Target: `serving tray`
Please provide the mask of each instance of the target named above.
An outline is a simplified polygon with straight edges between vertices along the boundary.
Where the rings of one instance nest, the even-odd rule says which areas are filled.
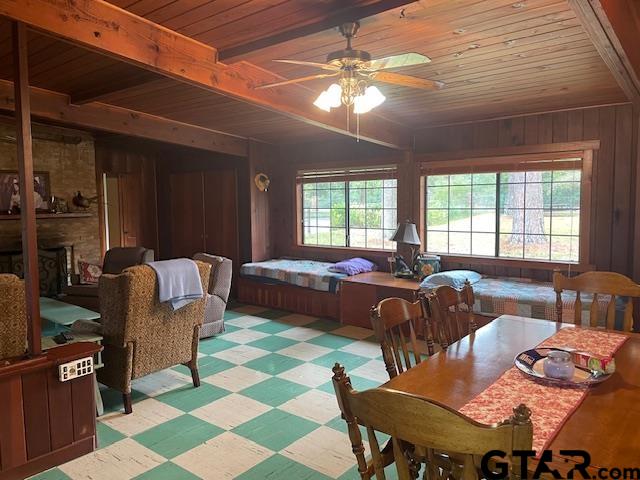
[[[533,379],[558,386],[571,386],[576,387],[593,385],[607,380],[612,374],[602,373],[583,367],[576,365],[574,375],[572,379],[559,379],[546,376],[543,368],[545,359],[550,351],[555,350],[564,350],[560,348],[537,348],[528,350],[522,352],[515,357],[514,364],[521,372]]]

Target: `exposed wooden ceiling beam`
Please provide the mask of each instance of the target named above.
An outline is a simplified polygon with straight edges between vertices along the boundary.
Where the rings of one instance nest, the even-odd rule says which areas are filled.
[[[89,89],[72,93],[70,101],[76,105],[80,105],[97,101],[101,101],[109,96],[119,92],[154,80],[158,78],[157,74],[147,71],[141,71],[136,75],[132,75],[121,78],[116,82],[111,81],[107,83],[94,85]]]
[[[568,0],[569,4],[592,41],[596,49],[609,69],[612,75],[631,103],[640,109],[640,82],[619,39],[618,34],[607,16],[600,0]],[[637,36],[639,32],[635,33],[635,43],[632,47],[637,48]],[[621,3],[626,0],[616,0]],[[617,28],[623,28],[619,24]]]
[[[68,126],[89,128],[102,131],[127,135],[240,156],[248,156],[248,139],[143,113],[99,103],[94,103],[78,106],[70,104],[68,95],[31,87],[30,91],[32,116]],[[0,80],[0,110],[15,111],[15,100],[12,81]]]
[[[253,87],[279,79],[275,74],[244,62],[226,65],[217,62],[217,49],[149,21],[101,0],[78,0],[74,2],[59,0],[0,0],[0,15],[25,23],[45,34],[54,36],[151,71],[227,96],[255,105],[328,130],[394,148],[411,149],[411,135],[403,126],[375,115],[364,115],[357,133],[355,120],[351,122],[348,129],[344,109],[337,109],[329,113],[313,108],[311,94],[305,87],[295,86],[258,90]]]
[[[281,29],[274,28],[274,32],[262,38],[252,39],[225,49],[219,52],[220,59],[229,63],[236,61],[245,54],[298,38],[310,35],[336,27],[346,22],[358,20],[415,2],[418,0],[363,0],[347,2],[343,0],[334,0],[329,2],[315,2],[305,8],[305,14],[309,14],[306,20],[293,22],[285,22]]]

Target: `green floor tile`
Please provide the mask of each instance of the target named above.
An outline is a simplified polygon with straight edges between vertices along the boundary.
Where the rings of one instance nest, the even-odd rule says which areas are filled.
[[[140,475],[131,480],[200,480],[200,478],[175,464],[171,462],[166,462]]]
[[[278,454],[277,454],[260,463],[236,478],[239,480],[319,480],[329,480],[330,478],[314,470]]]
[[[224,430],[214,425],[187,414],[161,424],[134,436],[133,439],[137,442],[164,457],[170,459],[175,457],[207,441],[224,432]]]
[[[232,333],[232,332],[240,330],[241,327],[238,327],[234,325],[229,324],[225,324],[225,332],[221,334],[216,338],[219,338],[224,337],[225,334]]]
[[[252,360],[244,364],[245,367],[260,371],[268,374],[275,375],[281,373],[304,363],[304,362],[294,358],[282,355],[271,353],[271,354]]]
[[[321,330],[327,332],[334,330],[342,326],[340,323],[334,320],[326,319],[320,319],[308,324],[304,327],[311,328],[317,330]]]
[[[188,384],[157,396],[155,399],[179,409],[185,412],[190,412],[196,409],[228,395],[232,392],[207,383],[202,383],[200,387],[194,388],[192,384]]]
[[[299,342],[287,338],[271,335],[270,336],[248,343],[248,345],[266,350],[271,352],[275,352],[295,344]]]
[[[114,429],[103,423],[97,422],[97,436],[98,448],[104,448],[122,439],[126,438],[126,436]]]
[[[282,332],[288,330],[292,328],[292,326],[284,323],[280,323],[275,321],[270,321],[251,327],[251,330],[259,331],[265,333],[274,334]]]
[[[278,451],[283,449],[295,441],[317,429],[320,425],[316,423],[277,409],[273,409],[231,430],[235,433],[251,440],[273,451]]]
[[[237,343],[225,340],[223,337],[216,337],[204,340],[201,340],[199,344],[199,352],[205,354],[209,355],[215,353],[234,347],[238,345]]]
[[[344,337],[327,333],[306,341],[309,343],[333,349],[338,349],[348,345],[354,342],[355,340],[350,338]]]
[[[108,388],[101,388],[100,391],[101,397],[103,401],[104,411],[108,413],[124,409],[122,393],[114,389]],[[134,403],[149,398],[145,394],[134,389],[131,391],[132,397],[132,402]]]
[[[240,392],[244,396],[251,398],[265,404],[276,407],[310,390],[308,387],[282,379],[273,377],[245,389]]]
[[[224,319],[225,321],[237,318],[243,316],[247,315],[246,314],[227,309],[224,314]]]
[[[338,478],[338,480],[360,480],[361,478],[357,470],[357,466],[354,466]],[[398,480],[398,475],[394,464],[386,467],[384,471],[386,480]],[[418,478],[422,478],[420,473]],[[354,464],[355,462],[355,456],[354,458]]]
[[[291,314],[291,312],[273,309],[269,309],[262,312],[260,312],[254,315],[263,318],[274,320]]]
[[[235,364],[219,358],[208,356],[198,358],[198,366],[200,378],[205,378],[216,373],[219,373],[223,371],[236,366]],[[183,365],[179,365],[173,368],[174,370],[189,376],[191,375],[189,368]]]
[[[70,480],[72,479],[63,472],[57,468],[55,468],[30,477],[29,476],[29,480]]]
[[[345,368],[347,372],[351,371],[361,366],[370,361],[371,359],[346,352],[336,351],[327,354],[312,361],[312,363],[332,369],[336,362],[341,364]]]

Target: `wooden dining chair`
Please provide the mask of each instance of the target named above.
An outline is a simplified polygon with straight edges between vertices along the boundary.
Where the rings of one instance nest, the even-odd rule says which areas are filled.
[[[380,344],[386,369],[390,378],[393,378],[404,371],[420,363],[421,359],[420,345],[416,336],[416,328],[419,322],[424,323],[425,314],[423,310],[423,304],[419,301],[413,303],[400,298],[388,298],[383,300],[376,306],[372,307],[371,314],[371,322],[377,340]]]
[[[467,335],[476,331],[478,327],[473,310],[475,299],[471,284],[467,280],[462,289],[458,290],[449,286],[439,286],[428,297],[428,302],[432,313],[433,333],[434,338],[444,350]]]
[[[613,272],[598,272],[592,271],[583,273],[573,277],[567,277],[557,270],[553,273],[553,287],[556,293],[556,316],[558,323],[563,321],[563,308],[562,291],[567,290],[576,291],[576,299],[574,305],[574,323],[582,326],[582,293],[591,294],[592,298],[589,310],[589,324],[593,327],[599,326],[599,299],[609,297],[607,304],[605,325],[607,329],[615,329],[616,309],[616,297],[627,297],[622,328],[626,332],[631,332],[633,328],[633,298],[640,298],[640,286],[624,275]]]
[[[427,398],[387,389],[380,388],[359,392],[354,391],[343,367],[336,363],[333,369],[333,384],[342,415],[347,424],[350,439],[361,479],[369,479],[386,480],[384,467],[394,462],[399,480],[415,479],[423,460],[426,471],[422,478],[437,479],[478,480],[477,460],[491,450],[498,450],[506,453],[512,479],[518,477],[521,469],[520,458],[510,454],[515,450],[532,450],[533,430],[530,410],[522,404],[513,409],[513,416],[496,425],[484,425],[476,422],[448,407]],[[381,451],[377,433],[388,434],[393,447],[386,452]],[[372,458],[367,462],[361,432],[358,425],[365,426]],[[415,452],[426,452],[426,458],[417,457]]]

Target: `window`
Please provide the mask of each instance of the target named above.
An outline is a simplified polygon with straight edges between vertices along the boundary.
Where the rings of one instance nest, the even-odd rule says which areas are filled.
[[[395,242],[389,241],[397,226],[397,182],[394,169],[387,168],[371,171],[307,172],[298,178],[301,184],[302,245],[380,249],[391,250],[395,249]]]
[[[490,172],[445,175],[431,174],[426,176],[426,245],[429,253],[483,256],[569,262],[578,262],[580,257],[580,238],[582,173],[580,167],[563,170],[541,170]]]

